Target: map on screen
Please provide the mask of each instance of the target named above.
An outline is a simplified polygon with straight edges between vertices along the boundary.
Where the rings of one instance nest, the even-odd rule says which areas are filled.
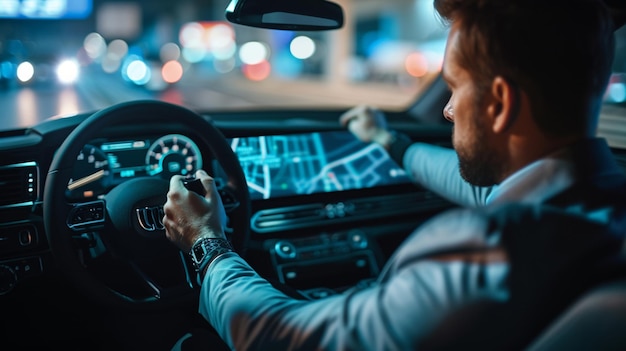
[[[276,197],[339,191],[374,187],[411,182],[404,170],[390,158],[385,150],[377,144],[364,143],[355,138],[350,132],[331,132],[237,138],[231,139],[231,147],[238,157],[241,164],[249,187],[251,199],[267,199]]]

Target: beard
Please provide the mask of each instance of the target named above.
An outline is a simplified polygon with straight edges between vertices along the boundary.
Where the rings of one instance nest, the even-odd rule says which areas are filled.
[[[454,127],[452,133],[453,145],[458,157],[460,174],[462,178],[472,185],[484,187],[498,184],[503,170],[502,168],[504,164],[500,159],[496,151],[489,145],[484,126],[480,125],[481,118],[474,118],[474,133],[472,138],[462,145],[454,142]]]

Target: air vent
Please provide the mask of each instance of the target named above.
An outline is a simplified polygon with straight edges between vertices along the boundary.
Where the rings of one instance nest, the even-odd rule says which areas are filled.
[[[449,202],[427,191],[413,193],[354,199],[348,201],[324,204],[320,203],[263,210],[256,212],[251,219],[251,228],[258,233],[263,233],[324,225],[340,222],[380,218],[388,216],[408,214],[440,209],[450,206]]]
[[[309,205],[304,205],[262,210],[258,212],[252,217],[251,222],[253,230],[260,233],[297,228],[306,227],[319,222],[327,217],[324,210],[324,205],[320,204],[311,204]]]
[[[35,162],[28,162],[17,164],[0,166],[0,208],[7,208],[11,207],[32,205],[37,198],[38,176],[38,170]]]

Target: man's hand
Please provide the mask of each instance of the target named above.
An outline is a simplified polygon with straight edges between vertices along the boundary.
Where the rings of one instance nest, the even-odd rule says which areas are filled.
[[[184,176],[174,175],[170,181],[170,188],[167,195],[167,201],[164,206],[165,215],[163,219],[167,238],[187,254],[197,239],[204,237],[225,238],[224,229],[227,222],[225,211],[213,179],[204,170],[198,170],[195,176],[202,181],[206,194],[204,198],[196,193],[185,188],[183,184]]]
[[[387,129],[387,123],[383,112],[375,108],[365,105],[361,105],[353,108],[341,115],[339,121],[341,125],[345,126],[359,139],[364,142],[375,142],[381,145],[388,150],[393,136]]]

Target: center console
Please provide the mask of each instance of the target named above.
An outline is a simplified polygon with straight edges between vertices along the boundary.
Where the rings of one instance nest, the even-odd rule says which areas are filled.
[[[252,246],[259,248],[270,263],[266,274],[312,298],[321,298],[357,285],[367,285],[376,278],[389,255],[414,228],[434,212],[450,206],[448,202],[411,182],[405,171],[389,157],[386,151],[376,144],[362,143],[347,131],[233,138],[230,145],[239,158],[249,187],[252,203],[251,234]]]

